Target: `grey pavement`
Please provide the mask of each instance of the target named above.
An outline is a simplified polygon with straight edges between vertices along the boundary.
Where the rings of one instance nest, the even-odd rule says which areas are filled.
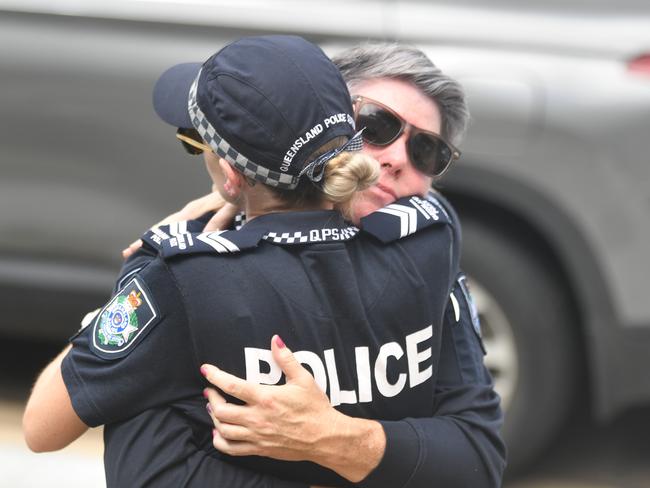
[[[102,442],[101,429],[92,429],[69,447],[61,451],[53,453],[33,453],[26,446],[22,438],[20,422],[23,407],[20,403],[0,401],[0,488],[104,488],[105,484],[102,460]]]
[[[650,466],[647,461],[650,448],[648,441],[650,410],[644,409],[629,414],[607,426],[594,427],[589,423],[576,427],[554,445],[524,477],[506,484],[503,488],[650,488]],[[36,454],[28,450],[23,441],[21,430],[22,401],[12,400],[0,400],[0,488],[98,488],[105,487],[102,459],[103,448],[101,428],[91,430],[67,448],[59,452]]]

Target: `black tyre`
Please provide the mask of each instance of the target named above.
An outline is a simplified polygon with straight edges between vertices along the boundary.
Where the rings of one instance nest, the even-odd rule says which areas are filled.
[[[569,292],[554,263],[537,239],[502,222],[488,221],[463,215],[463,249],[462,266],[468,276],[480,316],[487,353],[485,361],[495,380],[495,387],[502,396],[505,415],[503,434],[508,447],[508,471],[511,475],[522,470],[558,432],[573,404],[577,374],[575,367],[579,364],[576,343],[577,322]]]

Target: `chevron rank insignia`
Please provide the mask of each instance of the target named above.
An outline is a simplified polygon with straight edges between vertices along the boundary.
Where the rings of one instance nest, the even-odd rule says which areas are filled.
[[[144,336],[145,332],[154,324],[159,315],[156,310],[146,287],[135,277],[115,295],[107,305],[98,313],[93,325],[91,348],[95,354],[106,359],[112,359],[125,356]]]
[[[171,240],[178,241],[180,235],[181,247],[182,245],[183,236],[193,232],[201,232],[205,225],[205,221],[195,220],[188,221],[180,221],[153,227],[142,236],[142,240],[154,249],[159,250],[163,248],[165,243]]]
[[[383,242],[387,243],[413,234],[419,230],[432,225],[451,223],[447,213],[442,205],[434,198],[423,199],[417,196],[413,196],[400,199],[393,203],[376,211],[361,219],[361,229],[373,235]]]
[[[194,220],[172,222],[168,224],[164,224],[156,226],[147,231],[141,238],[145,243],[162,254],[168,253],[170,248],[175,248],[172,254],[181,252],[193,245],[192,240],[192,236],[198,234],[203,234],[203,230],[206,225],[215,212],[209,212]],[[231,230],[240,230],[246,222],[246,213],[240,212],[234,219]]]
[[[262,238],[262,233],[258,232],[250,232],[243,229],[239,231],[232,231],[232,230],[177,234],[162,243],[159,252],[162,257],[167,258],[182,254],[205,253],[231,254],[240,252],[257,246]]]

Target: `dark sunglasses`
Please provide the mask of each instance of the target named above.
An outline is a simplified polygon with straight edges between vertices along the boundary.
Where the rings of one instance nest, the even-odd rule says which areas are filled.
[[[186,152],[192,155],[197,155],[202,153],[205,151],[213,151],[210,147],[204,143],[198,132],[195,129],[179,128],[176,133],[176,138],[179,139]]]
[[[437,134],[433,132],[423,130],[409,123],[388,107],[374,100],[360,96],[354,96],[352,100],[354,105],[356,127],[363,130],[362,137],[367,143],[378,146],[388,146],[398,138],[408,129],[407,151],[409,158],[416,169],[429,176],[439,177],[449,168],[452,162],[460,157],[461,152]]]

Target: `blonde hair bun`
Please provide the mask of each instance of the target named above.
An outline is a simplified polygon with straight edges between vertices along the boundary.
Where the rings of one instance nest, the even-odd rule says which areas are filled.
[[[356,192],[362,191],[375,184],[379,177],[380,172],[379,163],[372,157],[364,153],[355,151],[356,152],[342,152],[326,164],[322,191],[327,199],[337,204],[343,204],[350,201]]]

